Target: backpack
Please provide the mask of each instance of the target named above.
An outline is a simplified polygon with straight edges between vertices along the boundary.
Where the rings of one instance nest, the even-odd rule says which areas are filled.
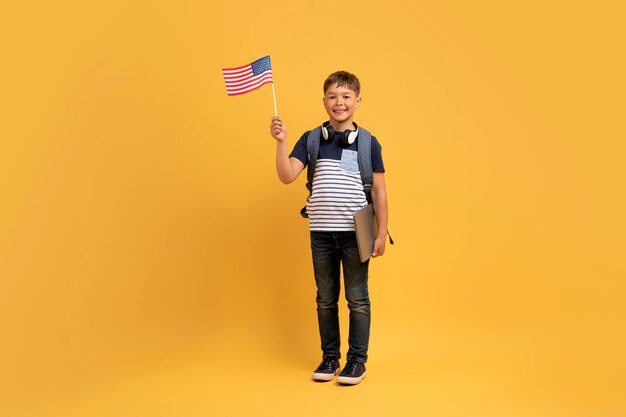
[[[371,194],[371,188],[373,181],[373,173],[371,161],[371,141],[372,137],[370,132],[360,126],[358,138],[359,141],[357,150],[358,154],[358,162],[363,188],[368,204],[372,203]],[[312,186],[316,163],[318,158],[320,143],[321,127],[317,127],[309,132],[307,139],[307,151],[308,155],[307,174],[307,182],[306,187],[309,192],[307,202],[309,201],[312,193]],[[305,205],[300,212],[303,218],[308,218]]]

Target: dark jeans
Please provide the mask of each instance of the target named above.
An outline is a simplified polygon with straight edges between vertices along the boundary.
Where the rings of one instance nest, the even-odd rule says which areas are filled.
[[[347,360],[354,360],[365,363],[367,358],[370,328],[370,303],[368,289],[368,272],[369,260],[363,263],[360,260],[355,232],[319,232],[311,231],[311,245],[315,279],[317,288],[317,310],[322,352],[324,357],[335,358],[340,358],[340,339],[338,309],[338,303],[341,285],[340,280],[340,264],[343,265],[343,270],[345,289],[345,294],[350,312],[350,319]]]

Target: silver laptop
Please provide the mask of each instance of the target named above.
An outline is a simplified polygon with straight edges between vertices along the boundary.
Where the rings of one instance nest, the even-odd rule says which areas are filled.
[[[372,254],[377,233],[377,227],[372,204],[368,204],[367,206],[353,214],[360,258],[361,262],[365,262],[370,258]]]

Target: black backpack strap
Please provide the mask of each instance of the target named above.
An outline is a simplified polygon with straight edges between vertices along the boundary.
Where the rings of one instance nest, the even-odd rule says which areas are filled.
[[[320,144],[321,127],[317,127],[309,132],[307,136],[307,152],[308,156],[307,169],[307,182],[306,187],[309,192],[307,199],[307,203],[309,201],[312,193],[312,186],[316,163],[317,162]],[[308,218],[308,214],[306,212],[306,205],[301,209],[300,213],[304,218]]]
[[[370,132],[359,126],[358,143],[358,162],[365,195],[368,203],[372,203],[371,194],[371,189],[373,181],[373,171],[371,159],[371,143],[372,137]]]

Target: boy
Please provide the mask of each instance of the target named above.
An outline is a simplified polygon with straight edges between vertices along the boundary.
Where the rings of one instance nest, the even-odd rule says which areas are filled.
[[[360,383],[365,376],[370,327],[370,303],[368,291],[368,272],[369,260],[362,263],[359,254],[352,215],[367,204],[358,164],[358,127],[353,120],[355,111],[360,105],[360,82],[356,76],[343,70],[330,75],[324,82],[324,107],[330,119],[322,125],[322,132],[311,195],[306,209],[310,222],[310,234],[314,272],[317,289],[317,312],[323,360],[313,374],[313,379],[317,381],[330,381],[340,370],[340,341],[338,311],[338,303],[340,288],[340,263],[343,267],[345,294],[350,312],[350,317],[347,363],[337,378],[337,383],[354,385]],[[279,179],[286,184],[293,182],[303,170],[308,161],[307,138],[311,131],[304,133],[288,156],[286,129],[280,117],[274,117],[270,126],[271,134],[277,142],[276,166]],[[386,241],[388,212],[381,147],[376,138],[372,136],[371,149],[373,176],[371,194],[378,226],[378,235],[375,241],[372,257],[383,256]]]

